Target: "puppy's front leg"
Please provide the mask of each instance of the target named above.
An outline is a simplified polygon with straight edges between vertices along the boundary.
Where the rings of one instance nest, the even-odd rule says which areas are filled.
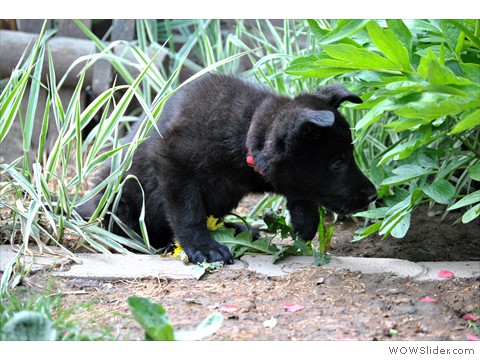
[[[233,258],[228,248],[212,239],[206,225],[206,214],[204,206],[201,200],[201,194],[195,187],[186,185],[182,191],[170,192],[166,197],[166,202],[165,207],[167,211],[167,216],[177,241],[178,241],[189,258],[190,262],[195,263],[222,261],[226,264],[233,264]]]
[[[294,229],[300,238],[304,240],[309,240],[313,239],[317,231],[319,223],[318,205],[314,202],[301,200],[287,200],[287,207],[290,213],[291,219],[292,224]]]

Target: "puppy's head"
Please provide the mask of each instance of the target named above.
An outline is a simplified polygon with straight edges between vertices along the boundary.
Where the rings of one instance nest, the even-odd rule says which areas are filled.
[[[354,212],[363,208],[376,199],[376,188],[362,173],[354,160],[352,139],[349,125],[337,109],[342,102],[347,101],[362,103],[360,98],[339,85],[319,89],[315,94],[304,94],[297,97],[278,114],[270,131],[267,135],[262,159],[268,172],[269,179],[274,185],[277,192],[286,195],[289,199],[312,200],[335,212],[342,214]]]

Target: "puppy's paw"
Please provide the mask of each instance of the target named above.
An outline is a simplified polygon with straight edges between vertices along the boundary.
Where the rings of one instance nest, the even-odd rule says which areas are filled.
[[[312,227],[303,227],[305,228],[298,229],[296,232],[299,237],[303,240],[305,241],[309,241],[313,239],[315,237],[317,230],[316,228]]]
[[[189,258],[190,262],[195,264],[199,263],[203,263],[205,261],[210,263],[215,262],[222,262],[225,264],[234,264],[233,257],[227,247],[213,240],[202,246],[188,247],[182,247]]]

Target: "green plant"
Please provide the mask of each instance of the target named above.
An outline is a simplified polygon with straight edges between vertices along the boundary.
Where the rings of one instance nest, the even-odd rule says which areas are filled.
[[[12,215],[1,222],[5,241],[21,244],[21,252],[27,251],[32,239],[38,246],[57,245],[72,257],[72,247],[86,246],[99,252],[107,253],[111,251],[123,253],[133,250],[144,253],[153,253],[159,251],[150,247],[142,215],[140,219],[141,233],[137,235],[112,215],[108,229],[100,228],[96,219],[103,218],[110,209],[114,212],[125,181],[137,181],[133,178],[122,179],[132,160],[133,153],[150,131],[156,131],[155,124],[165,101],[182,85],[178,79],[180,68],[186,67],[197,73],[187,82],[209,71],[219,70],[239,73],[241,69],[239,59],[247,55],[254,67],[242,74],[255,77],[281,93],[292,94],[306,89],[308,81],[291,83],[291,76],[282,71],[293,55],[305,53],[297,40],[303,38],[309,48],[312,39],[304,21],[288,20],[278,27],[267,21],[245,22],[240,20],[233,23],[234,31],[229,33],[222,29],[220,20],[197,20],[171,21],[137,20],[137,41],[132,43],[116,41],[106,45],[79,21],[74,21],[98,47],[99,53],[79,58],[61,80],[55,77],[55,66],[49,52],[47,41],[56,31],[43,31],[29,53],[24,55],[8,81],[2,81],[2,91],[0,95],[0,142],[6,138],[15,118],[20,118],[23,131],[24,155],[14,162],[0,165],[3,180],[0,190],[0,207],[9,211]],[[80,106],[80,96],[87,70],[98,60],[109,61],[126,85],[114,85],[98,96],[83,110]],[[137,118],[127,111],[134,101],[140,105],[132,114],[146,113],[146,120],[132,143],[121,143],[121,128]],[[73,96],[67,104],[60,102],[59,92],[67,75],[77,64],[83,64]],[[105,191],[100,204],[88,223],[76,216],[74,207],[86,202],[101,191]],[[32,139],[35,108],[41,106],[44,110],[38,153],[31,164],[30,144]],[[111,174],[105,180],[86,194],[84,184],[106,161],[111,163]],[[54,127],[59,134],[50,152],[46,155],[48,130]],[[116,222],[129,234],[126,238],[114,235],[107,230]],[[1,288],[5,292],[14,267],[10,266],[2,277]],[[165,52],[171,61],[158,67],[153,58]],[[28,85],[30,89],[27,110],[20,107],[20,99],[25,96]],[[92,124],[95,118],[99,120],[86,138],[81,137],[83,130]],[[48,95],[44,104],[39,103],[39,91],[46,91]],[[113,48],[124,45],[121,55],[115,55]],[[47,71],[49,76],[46,83],[42,81],[40,74]],[[276,197],[276,206],[284,202],[284,198]],[[248,220],[260,223],[261,219],[252,217]],[[266,240],[263,249],[269,248]]]
[[[223,321],[223,316],[217,312],[211,314],[200,324],[192,331],[175,331],[164,308],[160,305],[149,299],[138,297],[130,297],[127,301],[130,309],[137,321],[145,331],[145,339],[159,341],[184,340],[192,341],[193,340],[201,340],[214,334],[220,327]]]
[[[114,213],[125,181],[132,181],[131,177],[122,179],[131,163],[134,152],[151,130],[157,132],[155,124],[165,102],[182,84],[176,85],[179,72],[188,53],[198,40],[192,35],[181,57],[176,56],[176,66],[173,70],[165,69],[159,70],[152,62],[163,48],[156,48],[157,55],[151,56],[147,54],[147,45],[151,36],[149,21],[137,21],[139,44],[127,43],[127,50],[133,54],[135,60],[130,60],[113,54],[112,49],[122,42],[114,42],[107,47],[80,22],[76,22],[99,48],[100,53],[81,58],[72,64],[68,72],[79,63],[85,63],[79,74],[78,83],[68,104],[62,104],[58,95],[65,78],[57,81],[53,61],[48,49],[47,41],[55,32],[42,32],[30,52],[24,55],[0,94],[0,142],[6,138],[16,116],[21,120],[24,149],[24,155],[10,164],[1,164],[0,208],[8,210],[12,215],[6,220],[0,220],[9,242],[22,244],[22,251],[26,251],[32,238],[41,248],[48,244],[58,245],[70,256],[74,255],[65,240],[73,240],[78,244],[74,247],[85,246],[103,253],[116,252],[125,253],[132,250],[144,253],[152,253],[158,250],[150,248],[143,218],[140,219],[142,234],[136,234],[118,221],[120,226],[124,227],[130,238],[118,236],[98,226],[96,219],[104,217],[110,208]],[[80,95],[86,72],[98,60],[108,60],[127,84],[115,85],[98,96],[85,109],[81,109]],[[146,116],[136,136],[130,143],[124,144],[120,141],[122,126],[133,118],[126,111],[135,98]],[[39,105],[44,109],[42,128],[39,138],[38,154],[31,165],[29,156],[35,110]],[[80,219],[74,211],[75,207],[87,201],[101,191],[105,192],[99,205],[89,222]],[[106,162],[111,162],[111,173],[103,182],[84,195],[84,182]],[[244,55],[240,52],[207,66],[184,82],[184,84]],[[47,130],[54,125],[58,135],[49,154],[45,155]],[[40,75],[44,70],[44,54],[48,54],[48,83],[43,83]],[[95,118],[100,119],[86,138],[82,138],[82,132]],[[20,105],[20,99],[25,96],[27,85],[31,88],[26,111]],[[5,289],[13,267],[2,275],[2,293]],[[45,104],[38,104],[40,88],[48,93]],[[51,115],[54,119],[53,123],[48,122]],[[112,215],[112,222],[118,220]]]
[[[105,327],[91,319],[87,322],[79,315],[83,312],[91,310],[92,303],[80,304],[67,307],[63,305],[61,294],[53,294],[49,287],[41,292],[33,292],[27,288],[20,286],[11,292],[3,292],[0,307],[0,340],[55,340],[60,341],[83,340],[115,340],[114,335]]]
[[[446,212],[468,206],[461,219],[465,223],[471,221],[480,215],[480,192],[478,188],[480,161],[480,110],[479,63],[480,55],[480,20],[416,20],[405,22],[401,20],[341,20],[328,22],[309,20],[310,27],[320,48],[317,53],[297,58],[286,71],[302,78],[319,78],[329,81],[334,79],[359,92],[364,100],[363,104],[348,107],[345,111],[349,113],[355,131],[356,155],[357,161],[379,188],[380,207],[361,212],[355,215],[377,221],[357,233],[357,240],[376,232],[384,236],[404,237],[409,229],[412,211],[425,203],[446,205]]]
[[[6,323],[2,331],[4,339],[2,340],[11,341],[51,341],[55,340],[57,336],[57,332],[54,327],[52,321],[44,314],[24,310],[14,314],[12,318]]]

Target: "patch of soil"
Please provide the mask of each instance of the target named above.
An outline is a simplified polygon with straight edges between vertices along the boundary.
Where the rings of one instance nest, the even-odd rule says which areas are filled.
[[[475,331],[468,326],[468,321],[462,318],[465,314],[479,311],[480,288],[478,279],[463,280],[456,278],[435,282],[417,282],[392,276],[388,274],[366,275],[344,271],[327,270],[315,267],[277,278],[268,278],[246,270],[238,271],[226,268],[207,275],[203,280],[170,280],[163,279],[111,282],[94,282],[82,280],[57,280],[56,285],[64,295],[65,306],[70,307],[75,303],[93,301],[94,314],[89,315],[96,322],[106,326],[121,339],[143,340],[143,331],[132,319],[126,301],[129,296],[139,296],[151,298],[165,308],[176,330],[192,330],[205,318],[214,311],[222,311],[223,305],[232,305],[236,310],[232,312],[223,312],[224,318],[222,326],[209,340],[345,340],[349,339],[368,340],[466,340],[467,335],[475,335]],[[293,313],[284,311],[287,304],[298,304],[304,306],[302,310]],[[264,321],[276,318],[276,325],[272,328],[264,327]],[[436,299],[437,303],[420,301],[426,296]]]
[[[378,258],[397,258],[416,262],[427,261],[480,261],[480,218],[465,224],[456,221],[461,218],[462,213],[450,212],[443,218],[441,209],[437,207],[436,216],[431,216],[428,207],[421,207],[412,214],[411,226],[405,237],[400,239],[389,237],[384,239],[377,234],[357,242],[352,242],[354,231],[364,226],[357,224],[351,220],[346,219],[337,223],[333,237],[330,252],[335,256],[373,257]]]

